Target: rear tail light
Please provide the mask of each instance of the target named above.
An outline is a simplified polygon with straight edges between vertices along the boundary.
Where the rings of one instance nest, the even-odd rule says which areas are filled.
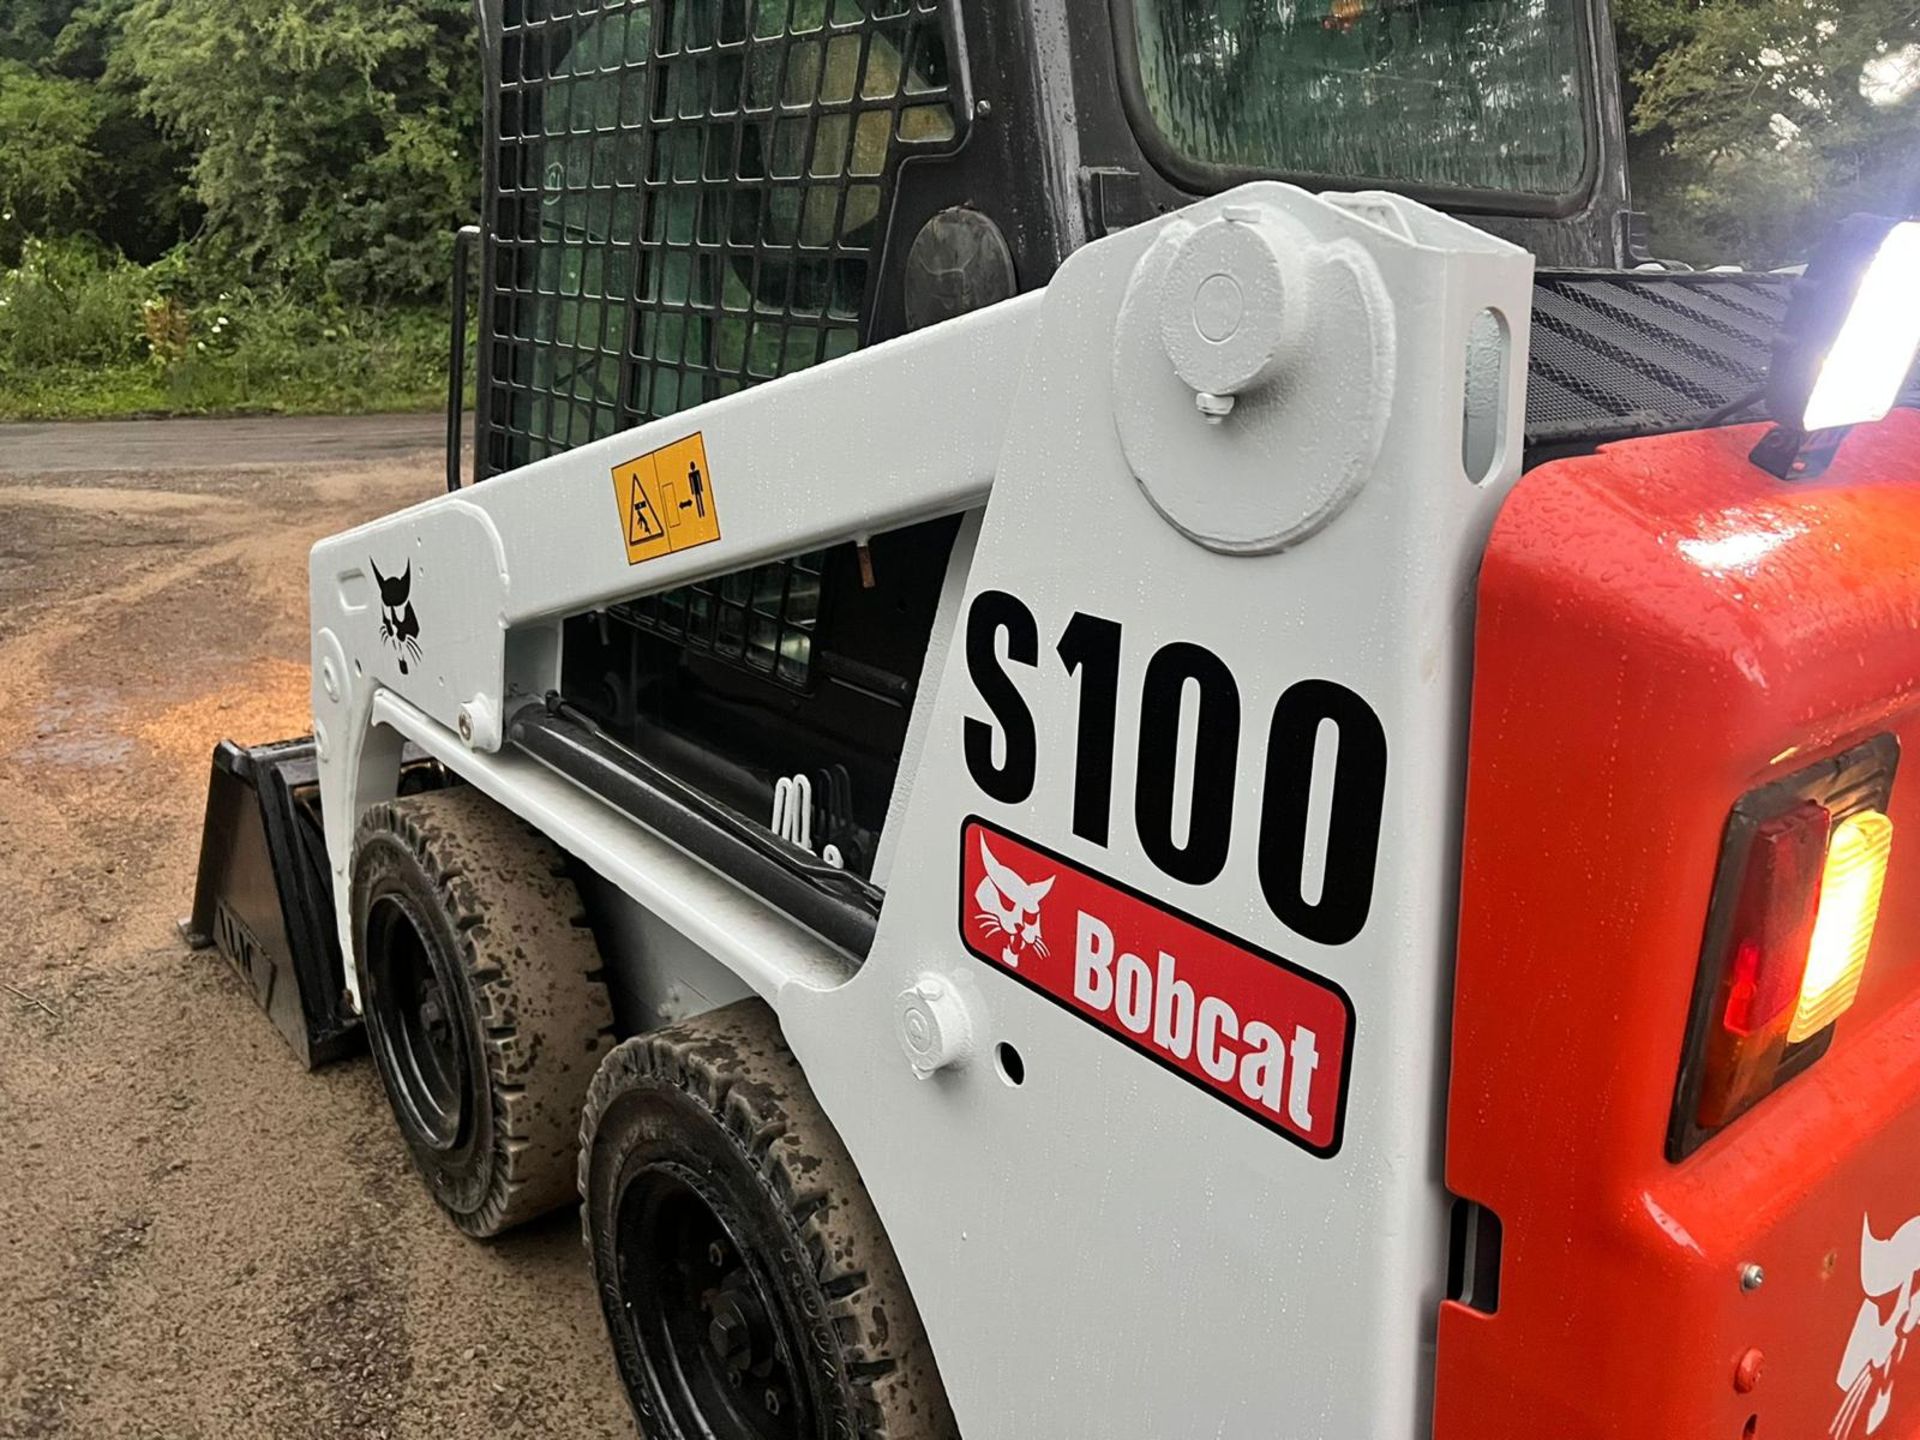
[[[1893,832],[1892,821],[1878,810],[1864,808],[1835,825],[1824,865],[1819,905],[1794,1018],[1787,1035],[1790,1042],[1801,1042],[1829,1027],[1852,1003],[1858,991],[1879,908]]]
[[[1860,985],[1879,905],[1894,828],[1885,811],[1898,757],[1898,744],[1889,734],[1746,795],[1735,805],[1725,832],[1667,1145],[1668,1159],[1678,1160],[1825,1054],[1838,1019],[1852,1006]]]

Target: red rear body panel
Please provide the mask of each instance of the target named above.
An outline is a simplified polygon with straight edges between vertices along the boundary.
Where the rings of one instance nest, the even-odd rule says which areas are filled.
[[[1436,1410],[1439,1440],[1505,1436],[1916,1440],[1920,1433],[1920,1133],[1920,415],[1904,411],[1853,434],[1824,478],[1783,484],[1748,463],[1755,426],[1651,438],[1540,467],[1518,485],[1491,536],[1480,587],[1447,1160],[1449,1187],[1500,1216],[1505,1242],[1495,1314],[1447,1303],[1440,1318]],[[1664,1148],[1716,864],[1730,808],[1744,792],[1887,731],[1905,755],[1891,794],[1892,861],[1862,990],[1825,1056],[1683,1161],[1669,1163]],[[1742,1289],[1748,1265],[1764,1269],[1764,1284]]]

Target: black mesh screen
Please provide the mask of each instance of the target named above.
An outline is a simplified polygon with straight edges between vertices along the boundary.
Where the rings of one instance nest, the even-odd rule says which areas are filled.
[[[498,473],[847,352],[863,342],[896,172],[909,155],[950,150],[958,135],[938,0],[503,0],[494,113],[495,174],[484,473]],[[820,564],[818,555],[627,607],[623,618],[792,685],[805,685]]]
[[[1573,272],[1538,276],[1534,293],[1527,407],[1527,437],[1530,443],[1605,438],[1684,428],[1755,390],[1764,383],[1774,331],[1785,311],[1792,277],[1761,274],[1680,274]]]
[[[507,469],[848,351],[863,340],[864,309],[899,160],[916,150],[949,148],[956,134],[943,32],[933,0],[505,0],[499,42],[489,408],[489,471]]]
[[[1530,445],[1596,441],[1691,428],[1759,389],[1765,382],[1774,334],[1786,311],[1795,276],[1760,273],[1617,273],[1541,272],[1534,291],[1527,405],[1527,439]],[[1919,369],[1903,392],[1901,404],[1920,404]],[[1768,419],[1764,404],[1739,411],[1741,420]]]
[[[714,580],[639,599],[616,609],[618,617],[648,631],[797,689],[809,682],[822,596],[823,555],[815,553],[731,573]]]

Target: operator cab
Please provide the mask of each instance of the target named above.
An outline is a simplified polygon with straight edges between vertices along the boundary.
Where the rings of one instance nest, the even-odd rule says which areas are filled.
[[[487,0],[486,188],[478,458],[483,478],[1043,285],[1079,245],[1254,176],[1277,176],[1313,189],[1391,188],[1460,213],[1558,265],[1615,265],[1627,199],[1615,68],[1604,8],[1571,0],[1424,5],[1411,0],[1306,0],[1274,6],[1191,0],[1119,0],[1017,13],[969,0],[611,0],[589,5]],[[764,827],[781,779],[809,778],[813,839],[870,878],[958,520],[957,516],[585,614],[565,625],[563,696],[605,734],[742,818]],[[1644,416],[1649,402],[1574,383],[1573,410]],[[1769,326],[1745,321],[1762,356]]]

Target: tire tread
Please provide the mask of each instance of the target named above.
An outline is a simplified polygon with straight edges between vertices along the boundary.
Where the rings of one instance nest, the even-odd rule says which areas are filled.
[[[890,1242],[847,1150],[816,1101],[768,1006],[754,999],[723,1007],[666,1029],[629,1039],[614,1048],[593,1077],[581,1119],[577,1184],[583,1199],[583,1239],[593,1250],[591,1181],[595,1137],[603,1117],[618,1098],[636,1087],[663,1086],[677,1089],[703,1105],[784,1210],[803,1253],[810,1257],[828,1325],[838,1340],[842,1392],[858,1420],[857,1440],[956,1440],[957,1432],[920,1317]]]
[[[479,1237],[493,1236],[571,1201],[574,1193],[574,1148],[579,1110],[595,1069],[612,1045],[613,1018],[601,958],[563,852],[520,818],[472,788],[462,786],[374,804],[362,815],[355,849],[386,835],[406,846],[427,876],[459,946],[461,967],[470,990],[493,1113],[492,1160],[485,1196],[470,1210],[441,1205],[462,1230]]]

